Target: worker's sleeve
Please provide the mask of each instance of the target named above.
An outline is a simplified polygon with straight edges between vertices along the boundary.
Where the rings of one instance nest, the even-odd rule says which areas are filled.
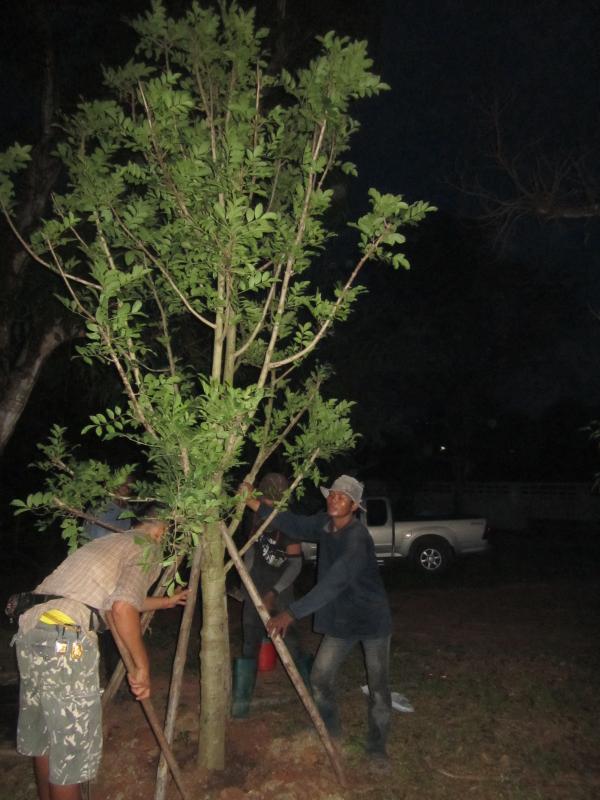
[[[125,531],[130,529],[132,522],[132,518],[121,518],[120,514],[124,510],[120,510],[118,514],[111,520],[105,520],[113,525],[113,526]],[[107,531],[108,534],[112,531]]]
[[[111,609],[113,605],[117,600],[127,602],[139,611],[142,611],[149,585],[151,581],[140,565],[138,555],[137,560],[133,560],[126,562],[122,568],[116,585],[113,591],[108,595],[106,609]]]
[[[298,619],[308,616],[331,602],[352,583],[364,567],[368,557],[367,541],[359,530],[349,538],[346,550],[332,565],[327,572],[305,596],[290,604],[289,610],[294,617]]]
[[[300,553],[299,555],[287,556],[287,562],[286,567],[276,583],[273,587],[274,591],[279,594],[293,584],[300,573],[302,566],[302,557]]]
[[[270,527],[278,529],[292,539],[300,541],[304,541],[319,542],[322,534],[326,527],[329,519],[327,514],[323,512],[315,515],[309,516],[301,515],[285,511],[278,513],[270,523]],[[269,516],[273,509],[268,505],[261,503],[256,513],[260,520],[264,520]]]

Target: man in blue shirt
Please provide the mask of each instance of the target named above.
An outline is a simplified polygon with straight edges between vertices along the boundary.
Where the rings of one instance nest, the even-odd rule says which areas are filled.
[[[327,501],[327,511],[310,517],[281,511],[271,523],[292,539],[319,543],[317,582],[312,590],[269,621],[267,629],[271,635],[278,634],[284,636],[294,620],[315,613],[314,630],[323,636],[311,674],[311,683],[316,704],[331,735],[340,736],[341,730],[335,694],[335,682],[338,669],[356,644],[360,643],[364,652],[369,690],[369,727],[366,747],[368,754],[385,759],[391,709],[389,682],[389,657],[391,630],[391,616],[388,601],[378,568],[372,537],[366,527],[354,514],[361,506],[363,485],[353,478],[342,474],[330,488],[320,488]],[[264,520],[273,509],[250,495],[245,503]],[[243,483],[242,490],[253,492],[253,486]]]
[[[93,513],[98,521],[94,522],[89,521],[84,524],[84,532],[88,540],[93,540],[107,535],[113,532],[115,527],[125,531],[130,529],[132,522],[131,518],[121,518],[121,514],[128,509],[128,501],[134,479],[133,475],[129,475],[126,479],[116,490],[114,495],[114,499],[109,500],[104,508]],[[102,521],[111,526],[110,528],[102,527]]]

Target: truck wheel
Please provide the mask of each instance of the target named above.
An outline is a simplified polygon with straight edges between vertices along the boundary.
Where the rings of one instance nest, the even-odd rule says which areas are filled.
[[[448,543],[442,538],[435,536],[423,537],[414,544],[411,553],[413,563],[419,572],[429,575],[439,575],[446,571],[452,561],[453,553],[452,549]]]

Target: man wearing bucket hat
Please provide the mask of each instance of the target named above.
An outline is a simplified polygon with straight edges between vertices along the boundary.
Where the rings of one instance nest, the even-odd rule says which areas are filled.
[[[294,620],[315,614],[314,629],[323,636],[311,673],[311,683],[316,704],[331,735],[340,736],[341,730],[335,694],[336,675],[342,663],[356,644],[360,643],[364,652],[369,693],[367,753],[377,758],[386,758],[386,747],[391,711],[391,700],[389,686],[389,659],[391,618],[388,601],[379,572],[372,538],[364,524],[354,514],[362,505],[363,485],[352,476],[342,475],[329,487],[320,488],[327,502],[327,511],[311,516],[304,516],[281,511],[271,523],[292,539],[319,543],[317,582],[312,590],[269,621],[267,629],[270,634],[284,635]],[[242,490],[249,494],[245,503],[263,520],[273,510],[251,494],[253,487],[243,483]]]

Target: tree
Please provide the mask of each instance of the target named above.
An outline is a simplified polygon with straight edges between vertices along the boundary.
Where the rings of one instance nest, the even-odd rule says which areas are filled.
[[[564,322],[556,353],[566,352],[565,342],[586,316],[593,323],[590,306],[596,316],[597,292],[594,245],[600,211],[600,173],[598,169],[598,81],[597,38],[599,17],[597,3],[576,2],[566,15],[562,4],[552,0],[543,3],[521,4],[509,15],[502,9],[498,28],[506,27],[504,34],[494,36],[504,53],[490,49],[491,62],[495,67],[486,91],[485,113],[479,108],[471,115],[481,129],[471,142],[460,182],[469,201],[469,211],[489,226],[498,245],[522,252],[530,263],[536,255],[545,261],[541,288],[545,292],[552,281],[566,294],[559,317]],[[585,397],[590,399],[594,370],[591,366],[585,379]],[[577,280],[581,283],[577,290],[584,302],[572,307],[573,289]],[[554,384],[565,381],[565,371],[557,369]],[[504,45],[508,37],[512,43],[509,51]],[[566,277],[560,275],[560,261]],[[480,152],[474,159],[472,150]],[[543,308],[538,299],[536,309]]]
[[[471,196],[480,207],[479,218],[495,230],[497,239],[501,241],[507,238],[515,225],[524,219],[536,219],[541,222],[586,221],[600,218],[600,189],[596,155],[597,145],[597,128],[586,134],[587,141],[569,143],[562,130],[550,131],[545,119],[542,125],[545,135],[525,134],[519,124],[519,108],[515,101],[503,103],[496,99],[486,115],[489,120],[487,142],[483,145],[489,166],[473,177],[465,173],[461,179],[462,189],[466,196]],[[510,125],[511,111],[513,119]]]
[[[51,191],[60,186],[61,166],[53,153],[60,122],[60,110],[73,109],[80,96],[89,92],[92,70],[85,69],[94,59],[94,49],[102,46],[97,27],[116,14],[118,4],[90,0],[84,8],[71,0],[56,5],[25,0],[6,12],[0,36],[0,68],[11,77],[4,85],[5,126],[1,139],[0,150],[9,145],[8,131],[35,143],[26,173],[20,183],[12,233],[8,224],[0,227],[1,256],[0,263],[0,459],[13,434],[45,365],[61,373],[68,355],[68,343],[82,335],[82,329],[78,322],[52,294],[60,290],[60,281],[49,273],[44,281],[16,237],[28,235],[46,212]],[[121,46],[120,37],[113,34],[104,39],[104,58],[108,57],[106,39],[116,50]],[[143,7],[142,0],[129,0],[128,8]],[[78,34],[76,47],[72,46],[72,32],[76,27]]]
[[[495,31],[478,67],[484,78],[472,95],[483,99],[472,108],[471,119],[476,123],[466,132],[461,185],[474,199],[476,211],[495,228],[500,239],[506,239],[514,225],[523,220],[550,222],[594,219],[600,215],[598,160],[597,63],[598,4],[577,0],[567,15],[558,0],[549,0],[543,3],[515,4],[510,12],[491,3],[486,29]]]
[[[158,0],[133,25],[140,38],[135,57],[120,69],[104,70],[113,99],[81,104],[65,124],[65,136],[56,150],[69,177],[69,189],[53,198],[53,216],[32,235],[29,245],[39,261],[64,281],[64,304],[86,328],[86,342],[77,348],[81,359],[111,365],[122,381],[124,401],[93,416],[87,429],[105,440],[122,439],[135,443],[150,472],[138,486],[143,497],[161,501],[174,525],[164,563],[192,553],[193,568],[201,571],[202,593],[200,762],[216,770],[224,766],[224,727],[228,706],[229,674],[222,666],[229,662],[222,525],[234,532],[241,516],[242,502],[234,488],[243,465],[251,481],[278,448],[297,479],[320,479],[319,464],[355,442],[349,419],[350,403],[324,395],[327,368],[306,364],[335,321],[346,318],[361,291],[356,280],[368,260],[381,260],[395,267],[407,266],[400,227],[416,224],[431,208],[370,189],[370,210],[353,225],[358,233],[358,258],[341,284],[332,287],[317,258],[332,235],[326,223],[333,196],[327,182],[335,169],[354,174],[354,165],[342,158],[357,127],[349,111],[351,101],[379,93],[387,87],[372,72],[365,44],[327,34],[320,39],[321,54],[295,74],[270,75],[263,46],[266,30],[256,29],[253,12],[221,3],[219,13],[194,3],[180,19],[170,19]],[[28,498],[20,509],[44,510],[61,519],[64,535],[74,546],[80,533],[73,511],[115,487],[123,475],[98,462],[79,462],[66,442],[64,429],[55,428],[43,451],[48,475],[45,490]],[[7,214],[14,204],[13,175],[28,162],[29,148],[16,144],[3,155],[0,203]]]
[[[8,442],[20,417],[44,363],[57,347],[77,335],[78,329],[74,318],[69,319],[59,304],[52,300],[48,303],[49,285],[32,279],[28,254],[12,238],[3,249],[3,262],[0,274],[0,456]],[[44,74],[41,98],[41,127],[39,139],[29,162],[22,201],[12,224],[18,236],[25,235],[35,226],[47,205],[49,196],[59,172],[59,162],[52,157],[53,132],[52,127],[56,113],[56,95],[54,53],[50,35],[44,25],[43,31]]]

